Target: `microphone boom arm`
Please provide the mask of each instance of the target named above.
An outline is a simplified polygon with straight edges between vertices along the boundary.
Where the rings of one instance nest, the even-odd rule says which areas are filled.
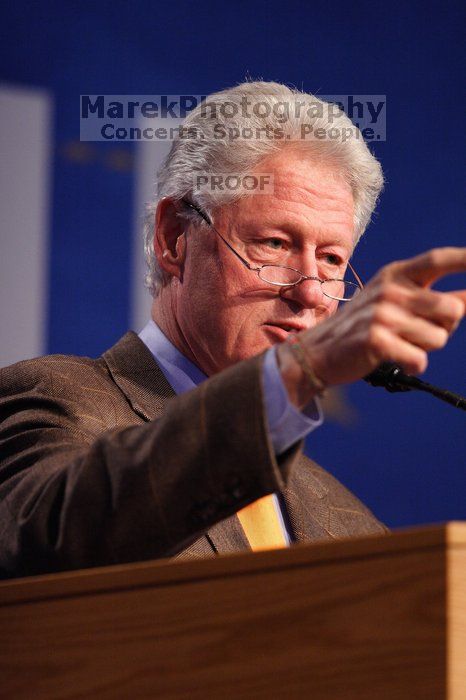
[[[428,383],[414,376],[405,374],[399,366],[393,363],[387,362],[383,362],[378,368],[362,379],[374,387],[382,387],[391,393],[418,390],[428,393],[442,400],[459,409],[466,410],[466,398],[448,390],[442,389]]]

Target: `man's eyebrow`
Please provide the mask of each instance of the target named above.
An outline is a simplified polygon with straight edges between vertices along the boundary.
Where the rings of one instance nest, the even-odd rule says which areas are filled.
[[[348,248],[348,241],[346,241],[340,238],[336,238],[332,237],[333,238],[329,241],[325,243],[322,244],[325,245],[338,245],[345,248]]]
[[[295,236],[303,238],[305,237],[309,230],[307,227],[299,227],[289,222],[267,221],[265,218],[262,223],[264,228],[273,230]],[[338,245],[344,248],[352,248],[352,245],[346,240],[336,234],[329,237],[329,240],[321,245]],[[320,236],[324,236],[328,234],[328,232],[320,227],[313,227],[313,231]]]

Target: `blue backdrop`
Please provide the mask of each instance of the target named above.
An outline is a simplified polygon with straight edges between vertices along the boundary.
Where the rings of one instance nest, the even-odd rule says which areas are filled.
[[[49,267],[48,351],[98,355],[126,330],[130,322],[129,302],[134,154],[131,144],[114,145],[95,143],[76,149],[79,138],[79,94],[206,94],[242,81],[246,76],[286,82],[319,94],[387,94],[387,140],[372,147],[382,163],[388,181],[377,216],[354,256],[358,271],[367,279],[386,261],[410,256],[435,245],[466,245],[463,227],[464,98],[461,88],[464,71],[464,2],[320,2],[240,0],[234,3],[202,2],[66,2],[18,0],[3,10],[3,35],[0,47],[2,78],[10,84],[48,88],[55,100],[55,138],[52,221]],[[328,423],[309,440],[308,453],[343,480],[391,526],[466,517],[465,415],[429,397],[414,394],[392,396],[358,382],[347,391],[357,415],[353,424],[345,426]],[[465,323],[445,350],[433,356],[426,376],[430,381],[466,394]],[[459,285],[459,277],[442,285]]]

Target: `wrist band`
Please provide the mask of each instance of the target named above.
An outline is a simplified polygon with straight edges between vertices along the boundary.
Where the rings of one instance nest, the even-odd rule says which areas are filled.
[[[287,338],[287,342],[288,342],[293,355],[297,361],[306,377],[310,385],[316,392],[321,397],[324,393],[327,385],[316,375],[307,359],[307,354],[298,335],[290,333]]]

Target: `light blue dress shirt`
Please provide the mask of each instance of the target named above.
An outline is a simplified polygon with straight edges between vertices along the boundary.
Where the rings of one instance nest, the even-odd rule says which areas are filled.
[[[290,402],[279,371],[274,346],[266,352],[263,367],[263,381],[266,412],[272,444],[277,455],[281,454],[292,445],[302,439],[323,422],[321,407],[317,399],[309,404],[305,411],[301,412]],[[202,371],[181,353],[168,339],[153,320],[150,320],[139,335],[152,354],[176,394],[181,394],[194,388],[208,378]],[[288,545],[292,538],[286,526],[279,500],[275,494],[274,499],[276,509]]]

